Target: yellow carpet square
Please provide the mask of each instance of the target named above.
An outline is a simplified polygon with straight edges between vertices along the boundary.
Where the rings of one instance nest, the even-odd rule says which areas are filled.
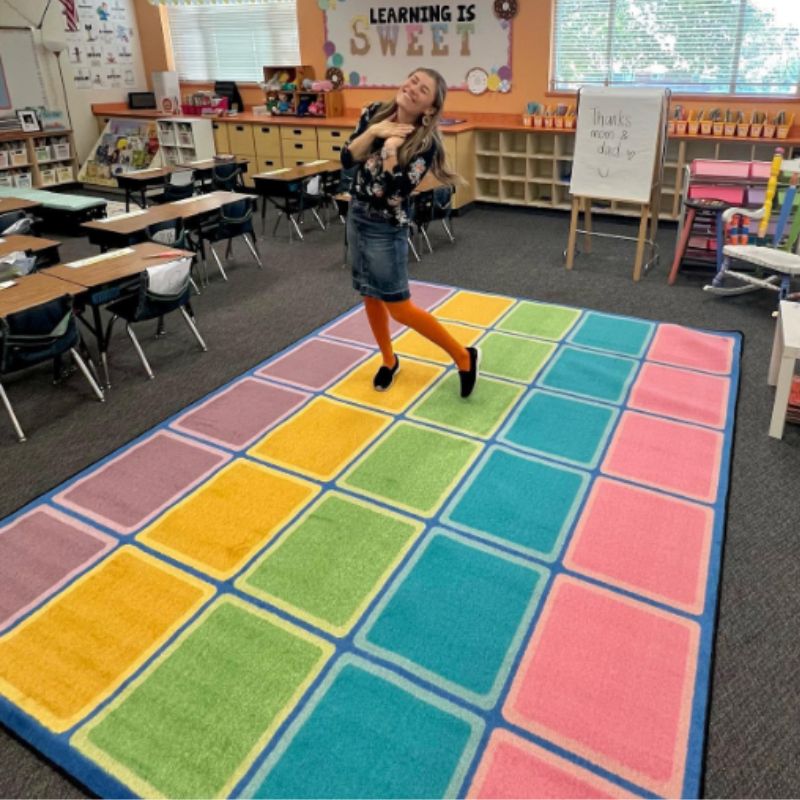
[[[130,546],[119,549],[25,621],[0,641],[0,693],[54,732],[67,730],[84,717],[151,656],[214,592],[213,587]]]
[[[231,577],[262,547],[307,503],[320,491],[316,485],[245,460],[235,460],[136,537],[144,543],[221,580]]]
[[[462,290],[446,301],[433,312],[437,318],[450,319],[484,327],[488,327],[494,324],[516,301],[511,298],[470,292]]]
[[[401,413],[434,382],[445,370],[441,367],[407,359],[403,359],[395,380],[389,391],[381,392],[376,391],[373,386],[373,378],[382,363],[380,355],[376,355],[355,369],[328,392],[334,396],[394,413]]]
[[[253,457],[283,466],[309,476],[325,481],[332,478],[390,424],[392,418],[364,409],[360,409],[322,397],[318,397],[258,442],[249,452]]]
[[[452,361],[451,357],[440,347],[413,330],[406,330],[393,344],[393,348],[397,353],[409,355],[442,364],[449,365]],[[442,322],[443,327],[461,344],[465,346],[472,346],[484,332],[481,328],[470,327],[450,322]]]

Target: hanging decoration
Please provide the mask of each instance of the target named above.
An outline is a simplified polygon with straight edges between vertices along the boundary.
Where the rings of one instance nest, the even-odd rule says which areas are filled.
[[[517,16],[518,10],[518,5],[517,0],[495,0],[494,5],[494,15],[500,19],[510,20]]]

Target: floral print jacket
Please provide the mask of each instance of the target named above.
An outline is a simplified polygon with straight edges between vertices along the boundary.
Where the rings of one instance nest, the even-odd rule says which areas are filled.
[[[366,203],[374,216],[397,226],[409,225],[410,196],[430,168],[436,147],[435,142],[424,152],[413,158],[405,168],[398,164],[390,171],[384,170],[381,153],[384,143],[383,139],[376,138],[370,153],[363,162],[357,162],[350,153],[349,144],[366,130],[372,117],[381,108],[381,103],[374,103],[363,110],[357,126],[341,153],[342,167],[347,170],[357,167],[351,191],[353,197]]]

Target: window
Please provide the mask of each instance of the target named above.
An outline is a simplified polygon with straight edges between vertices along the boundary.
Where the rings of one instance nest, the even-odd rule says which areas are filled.
[[[585,84],[664,86],[675,92],[786,95],[797,95],[800,81],[800,0],[555,0],[553,51],[550,86],[551,90],[571,90]]]
[[[176,68],[181,79],[204,81],[217,80],[262,81],[264,65],[283,66],[300,64],[296,0],[263,0],[259,2],[168,6],[169,23]]]

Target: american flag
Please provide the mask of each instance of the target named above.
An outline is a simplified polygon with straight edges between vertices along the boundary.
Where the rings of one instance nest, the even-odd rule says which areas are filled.
[[[60,0],[65,18],[65,30],[71,32],[78,31],[78,13],[76,7],[75,0]]]

